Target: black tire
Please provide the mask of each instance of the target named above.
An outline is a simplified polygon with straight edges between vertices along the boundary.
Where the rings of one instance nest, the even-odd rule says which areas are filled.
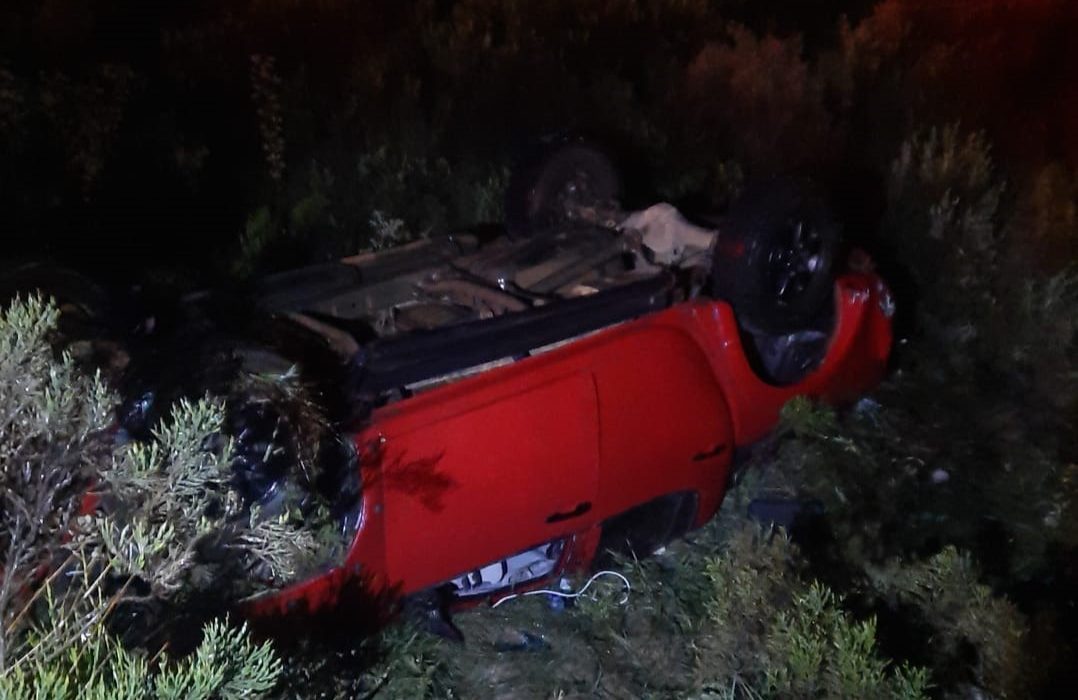
[[[719,232],[711,273],[712,295],[732,304],[741,325],[750,332],[780,334],[818,327],[833,313],[834,278],[841,245],[840,230],[822,201],[800,182],[776,179],[750,188],[732,207]]]
[[[583,142],[571,142],[558,145],[541,157],[515,170],[510,180],[506,196],[506,227],[510,236],[516,238],[527,237],[577,219],[574,212],[582,208],[618,202],[622,192],[621,178],[613,162],[600,150]]]

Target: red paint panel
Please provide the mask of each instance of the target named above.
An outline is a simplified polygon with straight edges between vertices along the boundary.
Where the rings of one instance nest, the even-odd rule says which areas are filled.
[[[578,372],[524,391],[510,384],[513,391],[496,400],[417,427],[403,434],[387,434],[382,463],[387,578],[409,590],[425,587],[530,546],[588,527],[593,522],[598,470],[597,407],[594,384],[590,373]],[[579,517],[548,520],[579,511]]]
[[[672,311],[691,316],[700,331],[699,341],[707,349],[715,376],[729,398],[735,438],[737,445],[749,444],[765,436],[776,424],[781,408],[793,397],[802,395],[820,398],[833,403],[848,402],[877,385],[884,375],[892,340],[891,321],[883,309],[890,301],[890,293],[879,278],[871,274],[849,274],[840,278],[836,284],[836,323],[825,357],[818,368],[799,382],[788,386],[774,386],[763,381],[752,369],[746,357],[732,309],[725,304],[710,301],[683,305]]]
[[[609,351],[595,367],[599,395],[602,462],[600,482],[600,501],[604,519],[666,493],[689,490],[701,492],[701,512],[713,502],[716,507],[733,449],[733,439],[726,399],[700,346],[684,327],[670,324],[651,326],[636,324],[610,336]]]

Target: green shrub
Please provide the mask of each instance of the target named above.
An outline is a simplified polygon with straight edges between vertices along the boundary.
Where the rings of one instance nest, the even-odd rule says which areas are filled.
[[[470,697],[462,692],[459,696],[454,685],[454,666],[459,665],[460,648],[450,649],[446,643],[405,621],[398,621],[378,633],[365,635],[357,628],[349,629],[346,637],[330,640],[319,638],[319,630],[313,630],[310,636],[301,637],[298,644],[285,651],[285,667],[275,697],[299,700],[329,700],[358,697],[433,700],[437,698]]]
[[[153,441],[147,444],[134,443],[119,451],[111,463],[100,468],[100,488],[108,507],[77,519],[77,544],[94,548],[107,557],[110,570],[119,575],[133,577],[150,587],[150,596],[162,600],[230,586],[237,587],[233,595],[247,594],[292,580],[308,554],[318,550],[312,529],[306,528],[287,510],[275,517],[262,517],[257,507],[245,512],[239,495],[230,488],[231,469],[228,443],[220,433],[224,410],[220,403],[204,400],[194,403],[179,401],[168,420],[155,429]],[[229,553],[221,565],[210,564],[201,553],[210,548]]]
[[[1004,246],[999,214],[1003,185],[997,177],[985,137],[978,133],[964,134],[956,124],[940,129],[929,129],[906,140],[890,169],[887,216],[882,231],[916,280],[923,302],[918,314],[943,340],[952,344],[956,355],[961,355],[966,345],[978,335],[977,323],[989,315],[999,296],[995,285],[1000,279]]]
[[[631,693],[645,697],[744,698],[782,697],[925,698],[931,677],[926,669],[889,660],[878,646],[874,618],[858,620],[826,585],[809,580],[805,559],[783,534],[740,522],[731,529],[718,520],[695,535],[691,543],[676,543],[656,559],[620,562],[618,569],[631,581],[633,591],[624,605],[624,585],[612,578],[599,581],[577,604],[572,619],[581,623],[581,629],[559,633],[557,618],[543,618],[555,658],[567,666],[588,658],[596,666],[594,692]],[[515,666],[513,672],[538,694],[571,687],[567,673],[555,684],[548,678],[542,684],[542,669],[556,661],[548,657],[530,672]],[[580,633],[590,641],[585,651],[564,636]],[[534,613],[525,611],[514,622],[496,621],[496,625],[524,625]]]
[[[720,684],[735,677],[758,678],[762,668],[766,668],[768,635],[778,612],[793,604],[795,593],[791,585],[798,581],[799,565],[790,542],[780,533],[770,538],[747,526],[734,534],[723,554],[706,559],[704,572],[710,584],[706,605],[707,621],[698,666],[702,676],[718,679]]]
[[[249,214],[233,270],[244,275],[269,267],[295,266],[297,259],[312,261],[351,255],[366,249],[379,250],[423,237],[501,220],[508,170],[502,159],[480,160],[470,156],[454,159],[428,154],[442,149],[433,138],[420,132],[393,144],[382,144],[355,157],[355,151],[328,154],[324,160],[312,160],[307,169],[289,178],[276,206],[263,206]]]
[[[281,670],[281,664],[269,643],[253,644],[245,627],[231,627],[218,620],[205,626],[203,640],[191,654],[174,661],[164,654],[150,660],[140,651],[126,648],[99,624],[88,627],[76,643],[68,646],[55,655],[15,666],[0,675],[0,696],[6,700],[70,700],[85,698],[96,700],[237,700],[243,698],[264,698],[273,689]],[[54,621],[64,614],[54,609],[50,614]]]
[[[828,588],[814,582],[809,589],[794,598],[792,610],[780,612],[774,622],[767,640],[768,665],[764,672],[764,693],[780,697],[872,698],[925,698],[929,686],[927,670],[904,665],[888,674],[888,664],[876,650],[876,621],[872,618],[857,624],[839,606],[840,602]]]
[[[305,545],[301,532],[254,519],[237,522],[237,499],[227,487],[228,443],[220,438],[220,406],[209,401],[180,404],[150,443],[115,447],[109,432],[116,398],[97,376],[85,377],[68,354],[56,355],[49,344],[59,313],[54,305],[33,297],[15,300],[0,316],[0,554],[0,698],[222,698],[261,697],[274,685],[281,666],[269,645],[252,645],[245,630],[213,621],[193,656],[173,660],[122,644],[110,631],[115,610],[133,602],[176,600],[214,579],[206,575],[202,552],[210,540],[230,545],[236,560],[268,565],[274,575],[288,575],[293,549]],[[92,494],[98,505],[91,508],[86,495]]]
[[[796,551],[781,534],[766,539],[748,528],[734,534],[725,553],[707,560],[706,575],[713,586],[707,606],[708,618],[694,643],[698,650],[697,673],[707,697],[858,698],[926,698],[929,676],[926,670],[903,665],[892,671],[876,647],[876,620],[854,621],[831,590],[818,582],[807,583],[799,574]]]
[[[53,72],[43,76],[38,97],[41,114],[52,129],[54,135],[63,146],[67,169],[78,181],[84,196],[89,196],[98,185],[115,148],[126,111],[136,84],[136,73],[128,66],[108,63],[95,66],[88,76],[74,77],[62,72]]]
[[[999,586],[1041,578],[1076,546],[1072,514],[1075,491],[1068,477],[1074,446],[1073,413],[1078,404],[1078,283],[1074,269],[1040,270],[1029,255],[1014,254],[1029,242],[1022,224],[1033,215],[1015,215],[983,137],[950,127],[924,131],[906,141],[892,166],[888,207],[881,233],[907,267],[916,293],[899,296],[900,307],[915,304],[916,326],[908,344],[896,347],[898,371],[875,397],[842,414],[799,398],[786,406],[769,468],[784,479],[790,492],[817,497],[827,505],[834,536],[829,553],[855,570],[891,557],[923,555],[948,542],[973,552]],[[1067,197],[1043,196],[1036,208],[1042,221],[1067,220]]]
[[[113,396],[98,376],[87,377],[78,370],[70,356],[54,357],[48,341],[60,314],[55,306],[34,297],[24,301],[18,299],[0,314],[0,522],[0,654],[0,669],[6,668],[17,651],[17,642],[27,620],[21,614],[30,591],[40,578],[40,568],[66,556],[63,542],[95,470],[111,456],[107,430],[112,421]]]
[[[891,604],[904,605],[903,611],[916,617],[909,623],[930,629],[932,644],[931,664],[935,675],[955,683],[972,683],[999,698],[1029,697],[1028,672],[1033,660],[1026,653],[1028,630],[1024,617],[1010,602],[994,596],[989,588],[980,582],[978,572],[969,555],[947,547],[927,560],[908,565],[895,561],[869,571],[872,589]],[[973,659],[968,658],[972,648]]]
[[[381,661],[366,670],[361,681],[370,694],[393,700],[423,700],[453,697],[450,684],[451,676],[445,655],[439,651],[439,643],[429,635],[403,623],[387,629],[378,640]]]
[[[955,125],[919,133],[905,141],[891,169],[887,212],[881,233],[913,277],[919,303],[916,312],[921,329],[933,346],[924,350],[963,374],[980,379],[985,372],[1003,380],[1005,389],[1026,392],[1031,403],[1049,403],[1064,410],[1078,399],[1078,271],[1065,262],[1048,273],[1035,263],[1038,236],[1059,235],[1028,230],[1030,221],[1046,229],[1073,216],[1074,201],[1066,187],[1026,196],[1032,202],[1017,211],[1003,202],[1004,184],[996,171],[985,137],[980,133],[965,134]]]
[[[1074,468],[1061,461],[1047,440],[1036,446],[1025,441],[1038,424],[1022,422],[1009,401],[992,387],[976,391],[960,383],[922,386],[923,378],[907,376],[880,397],[883,401],[843,415],[801,399],[784,408],[785,437],[778,438],[773,460],[768,465],[795,494],[822,499],[828,513],[828,538],[815,543],[815,565],[839,586],[859,591],[858,581],[867,577],[870,605],[884,612],[891,637],[924,636],[929,644],[922,650],[911,650],[916,662],[932,668],[934,682],[945,688],[979,687],[997,697],[1027,697],[1041,680],[1030,657],[1028,623],[1015,605],[992,590],[1015,590],[1017,581],[1042,586],[1076,548]],[[991,567],[983,581],[972,555],[957,548],[969,549]],[[1064,642],[1049,633],[1043,629],[1040,643],[1050,649]],[[922,552],[939,552],[925,560]]]

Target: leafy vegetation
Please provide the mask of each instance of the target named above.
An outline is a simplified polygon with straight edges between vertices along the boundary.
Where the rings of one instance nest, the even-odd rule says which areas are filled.
[[[105,433],[111,421],[110,394],[98,377],[84,377],[67,356],[55,362],[46,338],[57,322],[58,310],[38,299],[15,303],[0,316],[0,393],[4,414],[0,436],[0,495],[3,499],[0,547],[4,557],[0,580],[0,668],[6,668],[20,655],[19,636],[28,589],[40,578],[40,565],[63,557],[62,535],[69,530],[94,467],[108,455]]]
[[[77,642],[55,656],[34,659],[6,671],[0,677],[0,697],[12,700],[90,698],[97,700],[165,700],[210,699],[235,700],[266,697],[276,684],[282,667],[269,642],[257,645],[252,643],[245,627],[231,627],[220,620],[206,625],[202,642],[192,654],[174,661],[161,656],[148,660],[142,652],[127,649],[99,624],[91,626]],[[50,609],[46,614],[55,622],[66,619],[71,613],[61,609]]]
[[[599,583],[568,612],[560,617],[532,598],[458,620],[469,639],[469,646],[440,652],[454,661],[457,688],[463,696],[497,696],[514,693],[530,697],[613,696],[630,693],[640,697],[748,698],[785,697],[812,698],[925,698],[946,679],[948,692],[958,687],[950,676],[966,662],[944,654],[959,639],[989,659],[985,669],[1016,668],[996,655],[1006,642],[993,636],[1020,617],[1008,603],[988,592],[969,567],[969,560],[953,551],[922,561],[865,574],[847,601],[825,584],[811,579],[812,563],[784,533],[745,523],[741,516],[726,508],[723,518],[645,562],[624,561],[617,567],[633,584],[632,595],[624,606],[621,583]],[[917,640],[940,665],[932,668],[891,660],[879,635],[881,620],[865,612],[869,582],[921,591],[909,599],[911,615],[932,619],[943,636],[921,635]],[[546,647],[531,651],[504,652],[506,633],[525,629],[547,641]],[[966,639],[961,627],[950,628],[958,613],[985,634]],[[744,484],[731,495],[736,502],[748,497]]]
[[[111,430],[115,398],[98,376],[84,376],[67,353],[56,357],[49,341],[59,314],[56,306],[35,297],[14,301],[0,316],[0,403],[4,412],[0,459],[0,552],[0,698],[222,698],[263,697],[275,684],[282,666],[269,644],[253,644],[245,628],[211,620],[193,653],[173,661],[154,647],[146,651],[131,644],[159,641],[158,629],[135,635],[125,618],[193,593],[210,581],[201,554],[209,541],[226,542],[236,558],[266,565],[274,575],[287,572],[299,532],[268,529],[257,522],[235,529],[235,501],[226,486],[227,446],[220,438],[221,409],[213,403],[180,404],[149,444],[115,445]],[[150,626],[166,625],[168,620],[148,619]]]
[[[733,538],[728,551],[707,561],[704,572],[714,588],[706,604],[707,622],[711,627],[699,643],[698,672],[708,693],[720,697],[872,697],[923,698],[928,687],[928,671],[904,666],[892,672],[876,648],[876,621],[871,618],[858,622],[840,607],[840,601],[828,587],[816,582],[808,584],[797,577],[790,543],[780,535],[767,542],[753,541],[744,530]]]

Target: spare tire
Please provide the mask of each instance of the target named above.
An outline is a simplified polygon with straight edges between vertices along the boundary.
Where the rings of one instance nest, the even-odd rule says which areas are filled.
[[[840,229],[821,200],[804,183],[786,179],[775,179],[749,188],[733,206],[720,227],[711,269],[711,289],[713,296],[730,302],[743,328],[751,332],[782,334],[821,326],[833,312],[834,277],[841,244]]]
[[[575,141],[555,145],[543,155],[515,170],[510,180],[506,195],[506,227],[510,236],[516,238],[527,237],[563,224],[579,220],[578,212],[584,209],[617,204],[622,192],[620,175],[609,157],[597,148],[584,142]]]

